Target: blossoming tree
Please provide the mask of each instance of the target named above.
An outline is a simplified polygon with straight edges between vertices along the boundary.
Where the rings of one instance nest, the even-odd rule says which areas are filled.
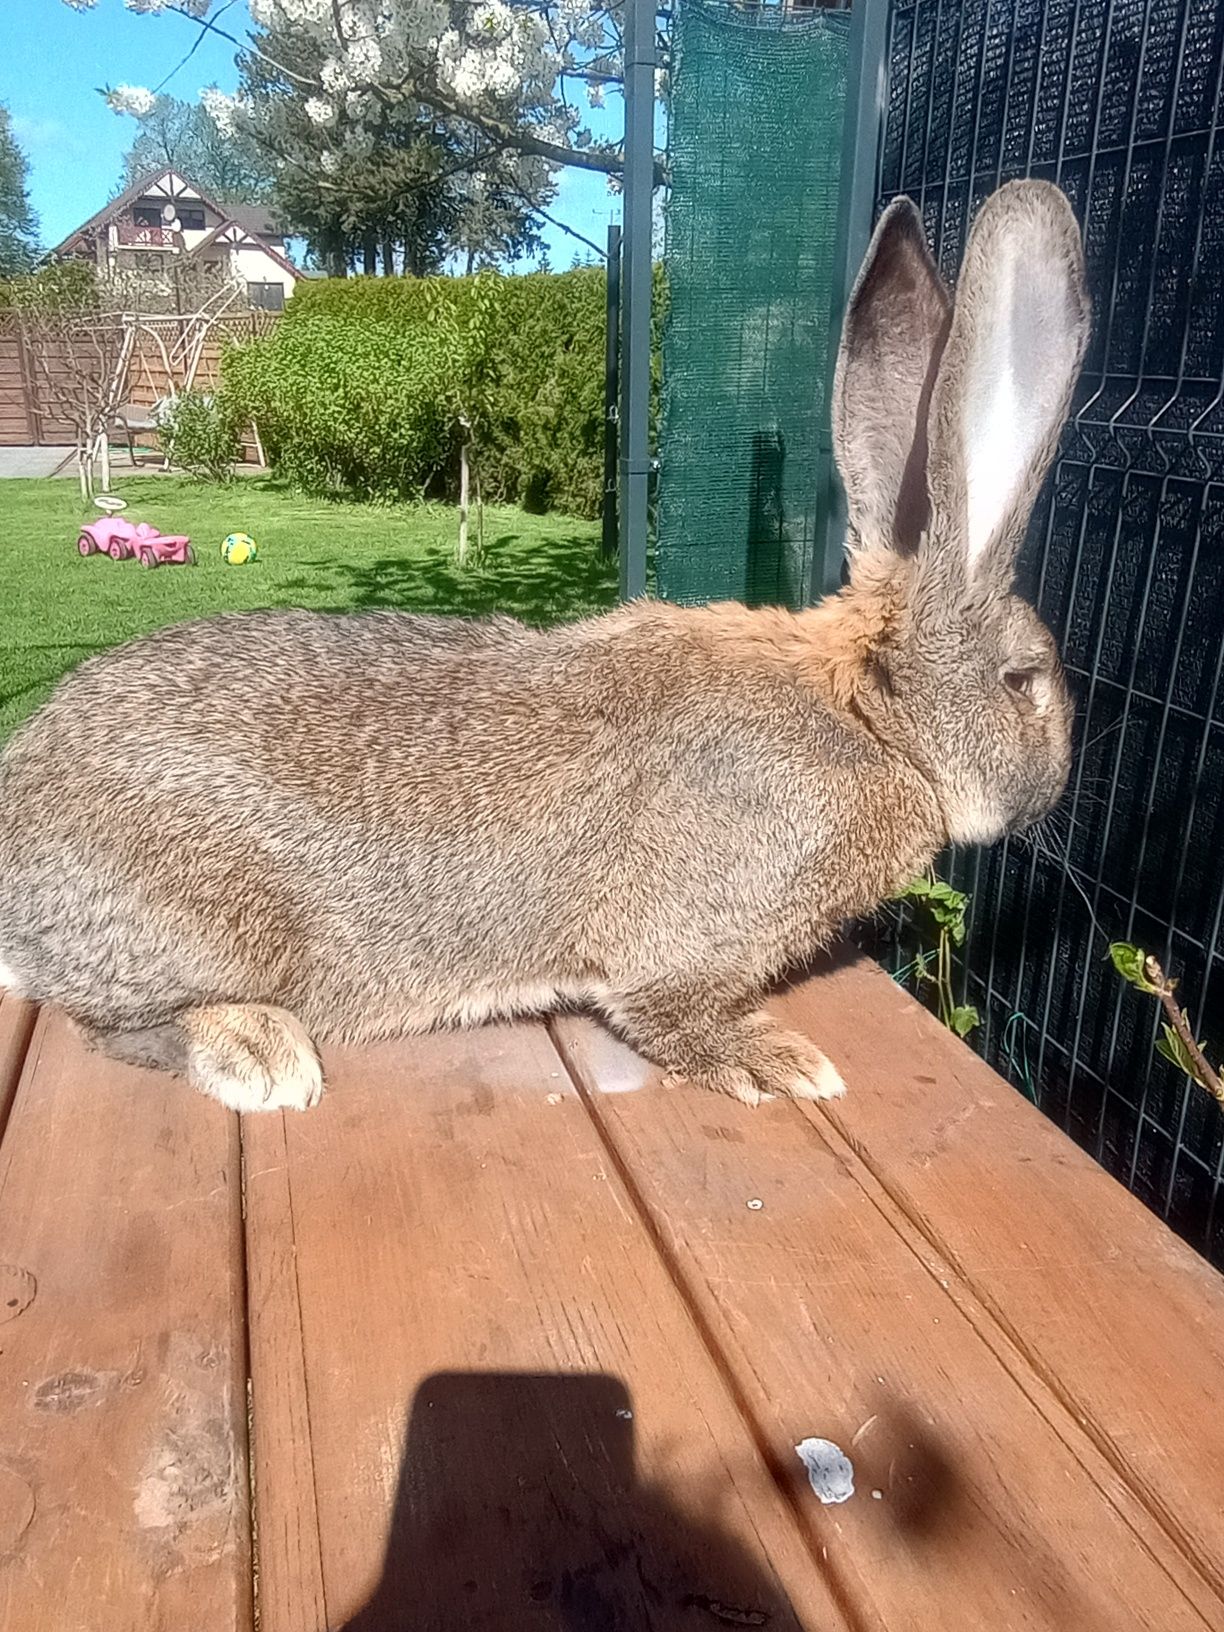
[[[405,103],[419,105],[438,118],[461,123],[527,169],[523,179],[530,185],[543,167],[575,166],[616,176],[623,166],[619,146],[594,136],[587,111],[602,104],[605,88],[620,85],[621,7],[592,0],[247,0],[256,32],[249,42],[229,34],[220,19],[229,6],[222,0],[124,0],[132,11],[173,13],[267,60],[302,96],[308,118],[335,138],[322,159],[324,171],[339,171],[344,151],[369,145],[381,111]],[[256,111],[249,98],[211,91],[205,103],[221,127],[237,128]],[[112,108],[141,117],[153,108],[151,91],[124,84],[108,93]],[[295,64],[277,60],[270,45],[276,38],[296,41]],[[78,10],[92,10],[99,0],[64,0]]]

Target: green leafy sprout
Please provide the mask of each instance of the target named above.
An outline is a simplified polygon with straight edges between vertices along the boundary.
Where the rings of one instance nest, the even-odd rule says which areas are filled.
[[[953,949],[963,946],[966,936],[966,917],[970,897],[931,873],[912,879],[894,898],[919,904],[935,932],[935,947],[918,954],[909,967],[920,985],[928,983],[934,986],[939,1017],[945,1026],[963,1039],[980,1023],[979,1012],[972,1005],[956,1003],[953,988]]]
[[[1167,1016],[1155,1045],[1157,1052],[1224,1106],[1224,1082],[1205,1057],[1204,1044],[1196,1040],[1186,1011],[1175,1000],[1176,981],[1169,978],[1156,958],[1132,943],[1114,942],[1109,945],[1109,957],[1117,973],[1136,990],[1159,1000]]]

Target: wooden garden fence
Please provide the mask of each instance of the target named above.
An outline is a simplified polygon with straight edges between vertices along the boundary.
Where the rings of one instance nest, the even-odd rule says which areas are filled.
[[[71,370],[65,348],[70,342],[41,340],[42,356],[36,364],[28,321],[19,312],[0,313],[0,446],[73,446],[75,434],[58,409],[44,374],[59,369],[66,378]],[[148,406],[185,386],[195,350],[189,330],[191,319],[161,316],[141,318],[134,338],[124,401],[135,405]],[[260,311],[227,314],[214,321],[198,352],[191,384],[205,391],[217,385],[220,375],[220,360],[226,344],[266,334],[277,320],[276,314]],[[57,360],[55,347],[66,354]]]

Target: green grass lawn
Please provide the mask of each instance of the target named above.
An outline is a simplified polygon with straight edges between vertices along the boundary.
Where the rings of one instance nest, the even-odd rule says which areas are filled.
[[[137,562],[78,556],[78,525],[101,514],[82,503],[75,483],[62,479],[0,481],[0,741],[46,697],[60,674],[109,646],[169,623],[222,611],[272,607],[303,607],[334,611],[391,608],[474,615],[502,611],[540,625],[611,607],[616,598],[616,566],[600,557],[598,524],[498,507],[486,508],[483,562],[460,572],[453,561],[457,514],[441,506],[382,507],[307,499],[272,478],[245,478],[224,489],[170,476],[116,481],[116,490],[128,500],[127,517],[191,536],[198,564],[145,570]],[[249,532],[259,544],[259,561],[243,567],[226,566],[220,555],[221,538],[233,531]]]

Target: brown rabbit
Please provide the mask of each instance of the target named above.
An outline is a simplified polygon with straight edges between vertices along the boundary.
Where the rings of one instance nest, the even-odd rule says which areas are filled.
[[[765,986],[928,863],[948,841],[986,842],[1041,817],[1061,795],[1069,768],[1070,708],[1051,636],[1012,591],[1014,558],[1068,407],[1090,327],[1078,231],[1066,199],[1050,185],[1023,181],[1002,188],[983,207],[969,240],[954,312],[926,248],[917,209],[900,199],[883,214],[849,306],[834,391],[834,435],[850,511],[850,583],[836,598],[800,615],[728,605],[690,610],[646,602],[542,634],[505,619],[478,623],[383,613],[333,617],[297,612],[227,616],[166,630],[83,664],[12,741],[0,763],[0,956],[17,991],[62,1005],[97,1045],[119,1058],[186,1072],[193,1085],[240,1111],[313,1105],[323,1088],[314,1039],[360,1041],[581,1002],[672,1074],[754,1104],[764,1094],[823,1097],[843,1091],[837,1073],[816,1048],[756,1012]]]

